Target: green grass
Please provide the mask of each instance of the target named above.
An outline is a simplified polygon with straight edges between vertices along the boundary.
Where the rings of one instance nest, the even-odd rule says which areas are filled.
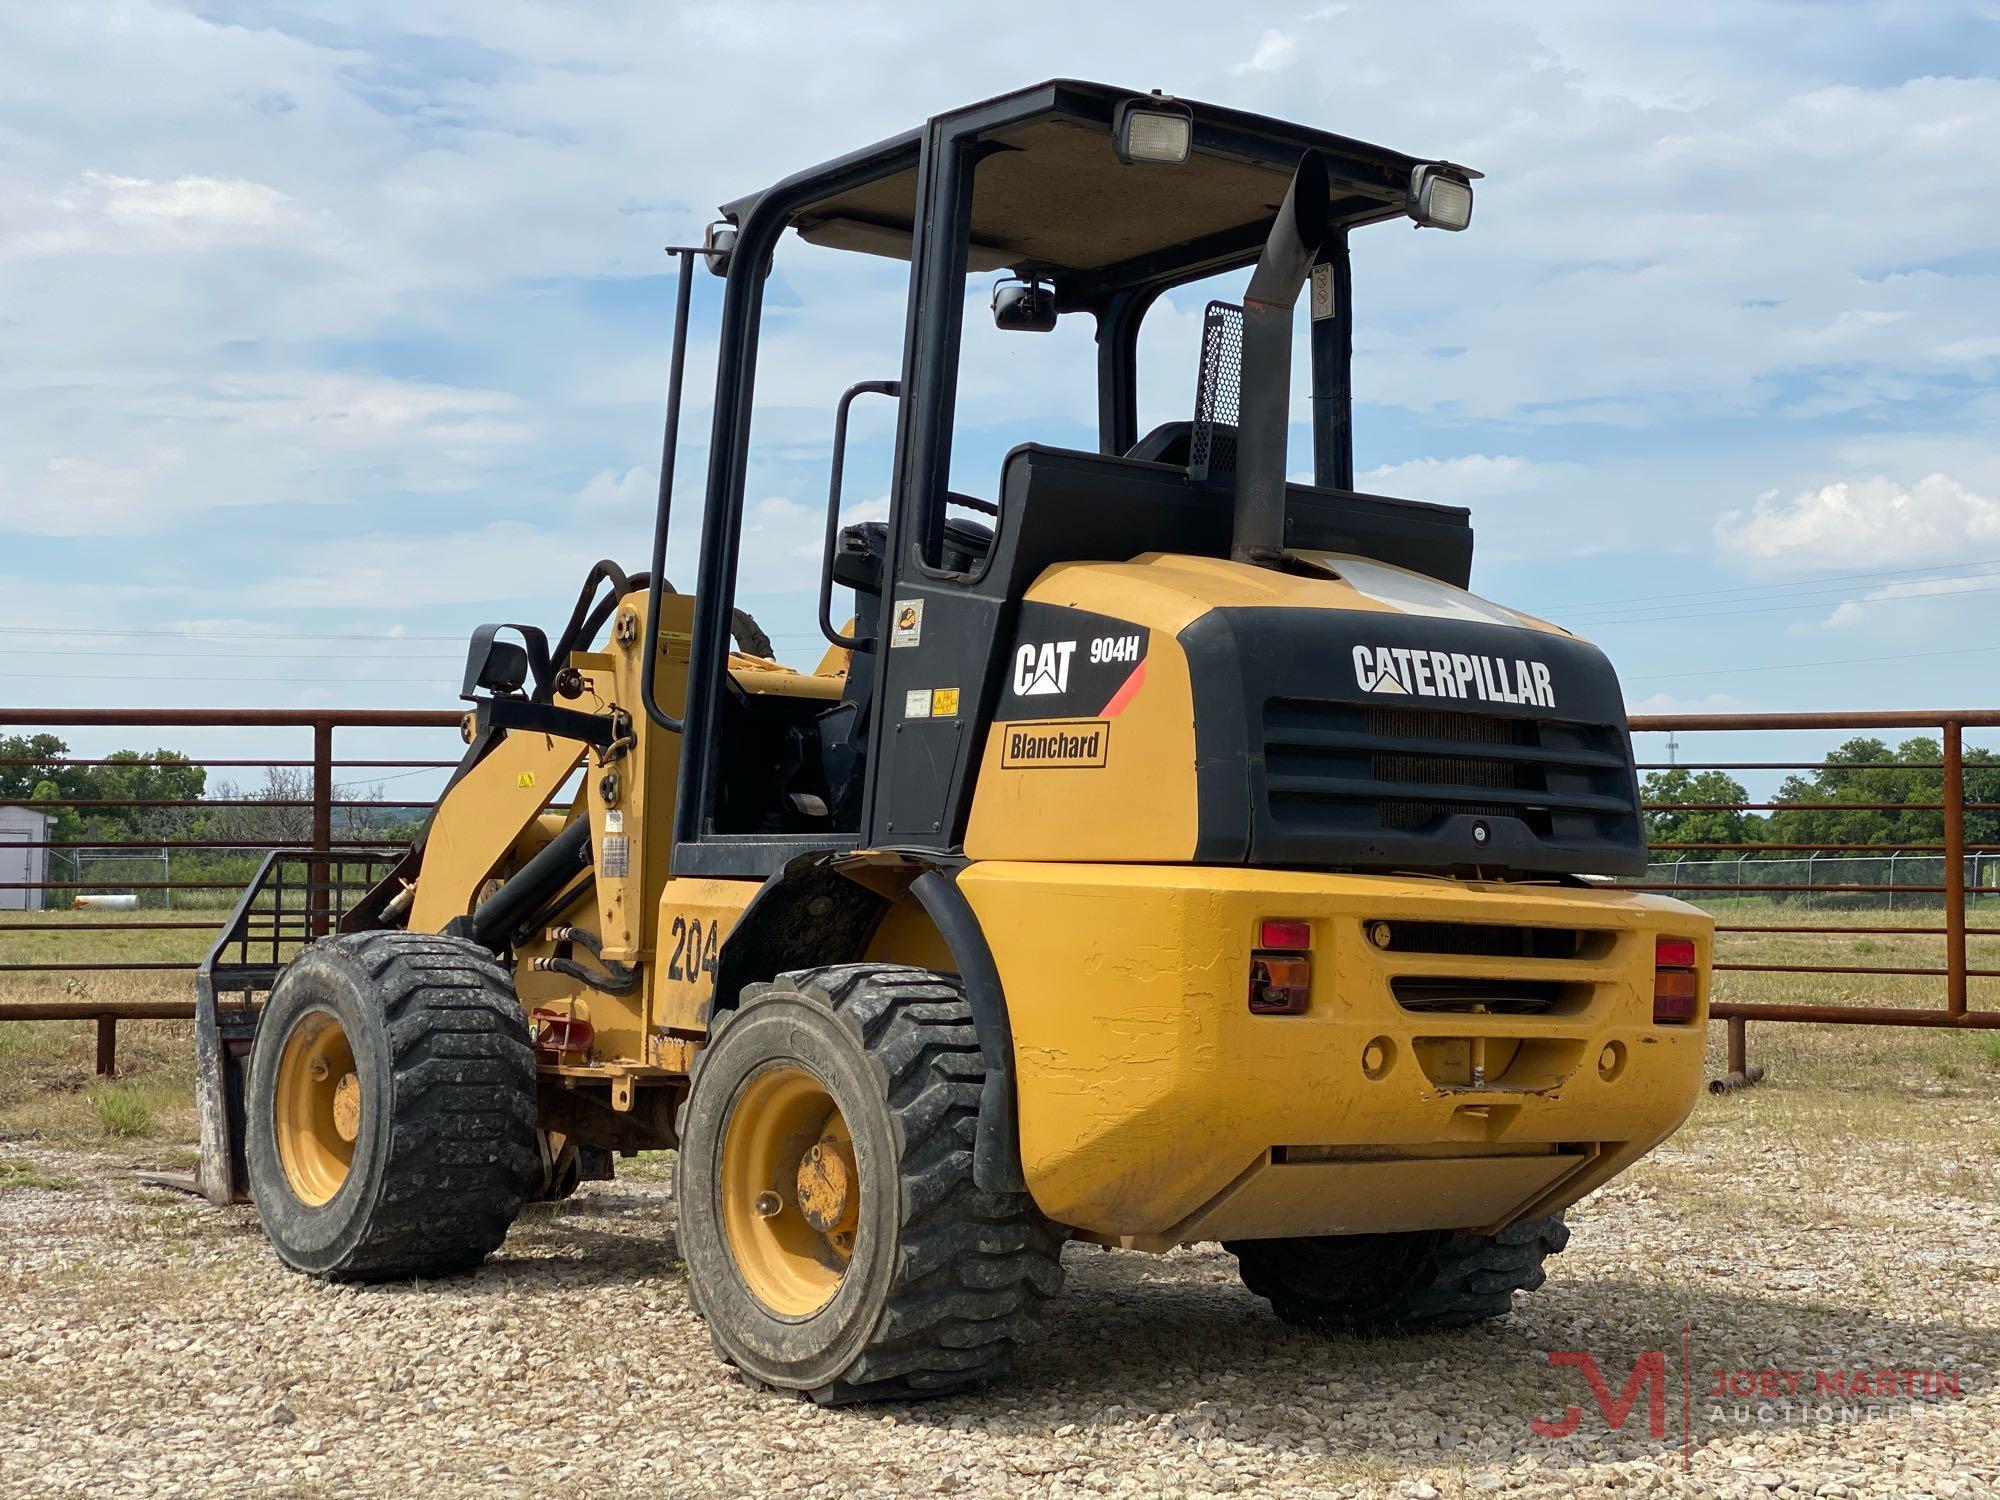
[[[107,1136],[125,1139],[148,1137],[153,1133],[156,1125],[156,1110],[144,1092],[130,1084],[113,1084],[100,1085],[91,1092],[91,1104],[100,1129]]]
[[[34,1189],[52,1191],[64,1191],[76,1186],[76,1179],[46,1172],[33,1164],[25,1162],[0,1161],[0,1191],[12,1189]]]

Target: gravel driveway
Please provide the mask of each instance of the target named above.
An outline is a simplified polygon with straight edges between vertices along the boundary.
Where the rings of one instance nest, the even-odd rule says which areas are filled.
[[[715,1362],[674,1263],[672,1204],[659,1163],[523,1219],[500,1256],[474,1277],[371,1289],[318,1285],[275,1264],[248,1209],[222,1211],[135,1183],[129,1157],[25,1143],[0,1145],[0,1489],[11,1494],[725,1494],[1560,1494],[1582,1487],[1734,1494],[2000,1494],[2000,1207],[1992,1178],[1997,1106],[1963,1097],[1939,1104],[1940,1118],[1970,1116],[1978,1149],[1950,1160],[1859,1125],[1691,1128],[1655,1159],[1572,1214],[1576,1241],[1511,1321],[1458,1336],[1374,1344],[1290,1334],[1236,1284],[1233,1260],[1211,1246],[1154,1258],[1072,1246],[1047,1336],[1004,1386],[937,1404],[831,1409],[748,1391]],[[1708,1399],[1715,1370],[1805,1372],[1859,1368],[1955,1374],[1959,1390],[1796,1411],[1769,1400]],[[1640,1390],[1622,1432],[1609,1431],[1580,1369],[1552,1367],[1551,1352],[1592,1350],[1614,1398],[1641,1354],[1662,1351],[1664,1436],[1648,1435],[1650,1389]],[[1683,1429],[1682,1321],[1689,1323],[1691,1440]],[[1530,1421],[1581,1413],[1571,1437],[1536,1436]],[[1737,1146],[1719,1166],[1719,1129]]]

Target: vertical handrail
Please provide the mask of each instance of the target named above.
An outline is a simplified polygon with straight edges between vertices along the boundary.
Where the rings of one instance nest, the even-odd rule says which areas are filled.
[[[1943,725],[1943,780],[1942,797],[1944,818],[1947,973],[1947,1012],[1954,1017],[1965,1015],[1967,1006],[1966,905],[1964,859],[1964,798],[1961,725],[1950,720]]]
[[[667,252],[679,258],[660,473],[650,559],[640,693],[641,703],[650,721],[671,733],[682,733],[684,722],[659,708],[656,682],[662,597],[668,588],[665,572],[684,382],[687,331],[690,313],[694,256],[703,252],[692,247],[667,246]]]

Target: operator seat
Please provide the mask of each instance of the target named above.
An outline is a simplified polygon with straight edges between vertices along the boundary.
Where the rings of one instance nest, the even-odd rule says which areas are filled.
[[[847,525],[839,534],[832,566],[833,582],[855,591],[855,639],[876,641],[877,651],[852,650],[839,704],[821,714],[816,722],[822,768],[828,790],[832,827],[839,831],[858,831],[865,780],[870,708],[881,640],[880,617],[887,558],[887,524],[878,520]],[[975,572],[990,550],[994,534],[984,523],[948,517],[944,525],[942,566],[953,572]]]

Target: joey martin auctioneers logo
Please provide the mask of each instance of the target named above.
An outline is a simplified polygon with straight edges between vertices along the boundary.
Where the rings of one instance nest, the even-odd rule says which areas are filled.
[[[1664,1440],[1678,1427],[1681,1467],[1691,1467],[1696,1445],[1733,1428],[1850,1423],[1898,1416],[1918,1418],[1963,1394],[1962,1372],[1956,1368],[1906,1365],[1891,1358],[1820,1367],[1696,1363],[1692,1323],[1682,1323],[1678,1348],[1640,1351],[1618,1391],[1593,1350],[1561,1350],[1548,1353],[1549,1367],[1575,1371],[1586,1387],[1607,1432],[1618,1433],[1643,1410],[1645,1432],[1651,1439]],[[1536,1437],[1558,1441],[1573,1438],[1587,1422],[1581,1401],[1552,1418],[1536,1417],[1529,1424]],[[1697,1438],[1697,1417],[1704,1432]]]
[[[1555,707],[1555,692],[1549,665],[1539,661],[1408,647],[1360,644],[1353,647],[1352,656],[1357,685],[1364,691],[1442,699],[1472,699],[1499,704],[1528,705],[1551,709]]]

